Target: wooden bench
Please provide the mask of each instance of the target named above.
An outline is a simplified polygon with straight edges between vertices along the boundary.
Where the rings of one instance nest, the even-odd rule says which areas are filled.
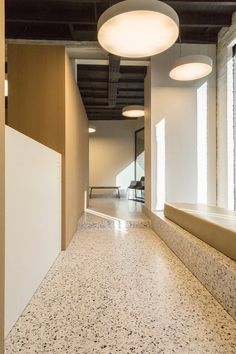
[[[92,198],[92,193],[94,189],[115,189],[117,192],[117,197],[120,198],[120,186],[90,186],[89,189],[90,187],[90,192],[89,197]]]

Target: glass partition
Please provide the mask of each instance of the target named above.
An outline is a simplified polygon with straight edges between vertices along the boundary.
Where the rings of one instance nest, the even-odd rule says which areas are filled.
[[[138,129],[140,130],[135,131],[135,180],[140,180],[140,178],[144,176],[145,172],[144,150],[144,128]]]

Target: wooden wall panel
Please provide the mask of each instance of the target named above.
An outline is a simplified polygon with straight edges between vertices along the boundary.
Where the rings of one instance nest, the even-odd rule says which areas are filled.
[[[86,202],[86,195],[88,187],[88,162],[89,158],[88,153],[88,121],[86,113],[74,76],[67,53],[65,58],[66,78],[66,82],[65,86],[66,92],[66,101],[65,134],[66,138],[65,149],[65,201],[65,220],[64,224],[65,228],[63,244],[64,249],[67,247],[77,228],[78,220],[84,210],[84,206]]]
[[[65,48],[60,46],[53,46],[13,44],[8,46],[8,72],[9,86],[8,125],[41,143],[53,149],[58,152],[63,153],[65,144],[64,128],[65,106],[65,64],[64,60],[65,54]]]
[[[28,136],[62,154],[62,248],[65,249],[76,231],[78,220],[84,209],[85,202],[88,185],[88,121],[84,107],[65,48],[57,46],[31,45],[19,45],[11,44],[8,49],[8,72],[9,84],[8,125]]]
[[[4,181],[5,173],[5,165],[4,161],[5,157],[4,148],[5,143],[4,139],[5,107],[4,87],[5,69],[5,64],[4,31],[4,2],[0,0],[0,353],[3,354],[4,352],[4,292],[5,288],[4,283],[4,253],[5,248],[4,244],[5,234],[5,196],[5,185]]]

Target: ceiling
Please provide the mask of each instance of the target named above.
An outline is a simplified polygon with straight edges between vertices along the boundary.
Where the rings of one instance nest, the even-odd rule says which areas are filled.
[[[127,105],[144,103],[144,78],[146,74],[146,63],[142,61],[122,61],[117,57],[103,52],[97,43],[97,22],[99,17],[106,9],[119,1],[96,0],[5,0],[6,12],[6,39],[44,40],[69,42],[82,49],[94,57],[93,61],[77,61],[77,74],[78,82],[89,119],[124,119],[121,114],[122,107]],[[231,25],[231,17],[236,8],[236,1],[213,1],[170,0],[164,1],[175,9],[179,16],[180,22],[180,35],[182,43],[216,43],[219,30],[223,27]]]

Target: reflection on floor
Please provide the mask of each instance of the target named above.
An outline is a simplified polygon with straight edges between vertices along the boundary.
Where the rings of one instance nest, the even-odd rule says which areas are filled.
[[[115,229],[111,227],[99,229],[91,223],[89,229],[84,222],[78,230],[67,251],[63,252],[59,257],[6,340],[6,353],[41,354],[88,354],[92,353],[101,354],[117,353],[126,354],[189,353],[199,354],[206,353],[236,353],[236,324],[200,283],[158,237],[148,228]],[[111,201],[102,202],[98,207],[99,200],[92,200],[91,208],[103,212],[108,211],[112,219],[124,217],[144,218],[139,205],[129,206],[126,214],[124,201],[119,202],[121,208],[117,208],[118,203]],[[137,207],[137,216],[133,211]]]
[[[86,212],[80,220],[79,225],[80,228],[94,228],[101,229],[108,228],[118,230],[126,230],[130,228],[143,227],[150,227],[150,220],[146,216],[143,211],[143,205],[137,202],[132,201],[122,198],[99,198],[95,199],[90,199],[88,208]]]
[[[141,221],[146,221],[147,218],[143,211],[143,204],[139,202],[132,201],[125,198],[93,198],[89,200],[89,209],[98,212],[117,218],[130,221],[132,220]]]

